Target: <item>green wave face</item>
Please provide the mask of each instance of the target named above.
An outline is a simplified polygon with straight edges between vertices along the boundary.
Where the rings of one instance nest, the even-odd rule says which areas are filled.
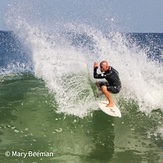
[[[35,162],[35,161],[54,162],[90,162],[130,162],[134,160],[137,162],[141,162],[147,160],[154,161],[163,160],[161,153],[162,149],[162,134],[161,132],[162,114],[159,110],[153,111],[149,116],[139,111],[137,102],[121,98],[117,101],[122,113],[122,118],[114,118],[107,115],[98,109],[92,108],[83,117],[76,115],[58,112],[57,104],[54,93],[49,91],[43,80],[36,78],[30,74],[13,74],[13,75],[1,77],[0,88],[0,148],[0,159],[4,162],[12,162],[16,161]],[[10,152],[10,156],[5,156],[6,152]],[[83,99],[82,94],[79,98]],[[24,151],[27,155],[23,155]],[[94,89],[93,84],[92,87]]]

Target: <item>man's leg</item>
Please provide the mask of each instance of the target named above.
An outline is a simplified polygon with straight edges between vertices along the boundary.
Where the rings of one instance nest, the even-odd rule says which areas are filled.
[[[99,82],[95,82],[95,84],[100,91],[101,91],[100,85]]]
[[[114,105],[114,104],[109,91],[108,91],[106,86],[104,84],[101,88],[101,90],[105,95],[109,102],[106,106],[107,107],[113,107]]]
[[[96,97],[98,97],[102,95],[103,93],[100,87],[100,86],[99,82],[95,82],[95,84],[100,91],[99,93],[96,93]]]

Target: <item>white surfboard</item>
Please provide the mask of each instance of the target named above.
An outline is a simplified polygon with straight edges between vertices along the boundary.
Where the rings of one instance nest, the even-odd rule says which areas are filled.
[[[115,106],[115,103],[113,107],[106,107],[106,106],[108,103],[108,101],[98,101],[98,105],[103,112],[111,116],[117,117],[121,117],[122,116],[120,111],[116,105]]]

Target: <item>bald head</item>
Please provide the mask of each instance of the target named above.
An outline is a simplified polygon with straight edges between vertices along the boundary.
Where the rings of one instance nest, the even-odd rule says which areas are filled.
[[[102,65],[107,65],[108,67],[108,62],[104,60],[105,61],[101,61],[100,63],[100,67]]]
[[[101,72],[106,72],[104,71],[108,70],[109,66],[107,61],[103,60],[105,61],[101,61],[100,64],[100,68]]]

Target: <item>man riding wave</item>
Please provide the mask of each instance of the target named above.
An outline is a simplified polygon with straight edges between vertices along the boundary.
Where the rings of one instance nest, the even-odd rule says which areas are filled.
[[[99,74],[97,73],[98,65],[98,63],[96,62],[94,62],[94,70],[93,75],[95,79],[106,79],[106,81],[100,81],[95,83],[95,84],[99,89],[100,90],[104,93],[109,102],[106,106],[107,107],[113,107],[114,105],[113,101],[111,97],[110,93],[116,94],[120,92],[121,86],[121,82],[120,80],[118,71],[113,68],[114,67],[109,66],[107,61],[103,60],[105,61],[100,62],[100,71],[103,73]]]

